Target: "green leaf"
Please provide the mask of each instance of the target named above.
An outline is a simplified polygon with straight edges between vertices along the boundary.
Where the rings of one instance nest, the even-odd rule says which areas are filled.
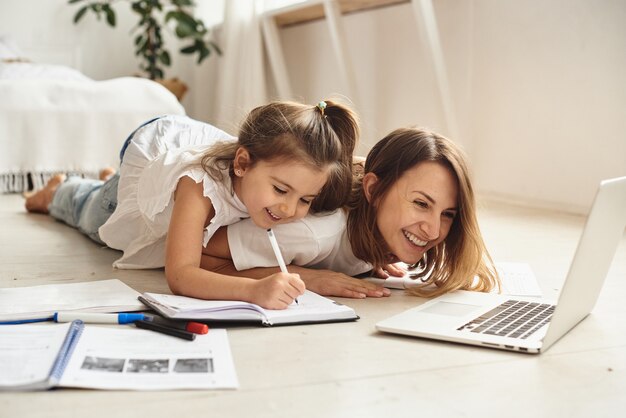
[[[109,5],[105,5],[104,4],[103,9],[106,14],[106,18],[107,22],[110,26],[115,27],[116,25],[116,16],[114,11]]]
[[[177,15],[177,20],[178,18],[179,23],[183,23],[196,30],[197,25],[197,21],[192,16],[185,12],[180,11]]]
[[[168,51],[163,50],[159,56],[159,60],[162,64],[166,66],[170,66],[171,64],[171,60]]]
[[[194,6],[194,4],[192,0],[172,0],[172,3],[177,6],[182,7],[190,7]]]
[[[200,54],[197,61],[197,64],[199,64],[210,55],[210,50],[207,48],[203,46],[204,47],[200,48]]]
[[[79,22],[79,21],[85,14],[88,11],[89,7],[90,6],[83,6],[82,8],[78,10],[74,17],[74,22],[75,24]]]
[[[195,29],[194,27],[189,25],[187,22],[179,21],[178,25],[176,27],[175,32],[178,37],[181,38],[189,37],[195,33]]]
[[[133,11],[141,15],[145,14],[144,13],[144,10],[140,4],[138,3],[140,2],[134,2],[133,4],[132,2],[131,8]]]
[[[69,0],[68,3],[69,4],[73,4],[78,2],[85,1],[83,0]]]
[[[198,48],[196,44],[192,44],[192,45],[180,49],[180,52],[184,54],[191,54],[195,53]]]
[[[177,20],[177,21],[181,19],[181,12],[180,12],[176,10],[172,10],[172,11],[167,12],[164,19],[165,22],[168,22],[173,19]]]

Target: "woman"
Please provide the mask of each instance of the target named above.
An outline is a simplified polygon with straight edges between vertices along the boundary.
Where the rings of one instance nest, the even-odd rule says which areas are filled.
[[[423,285],[411,288],[409,292],[418,296],[432,297],[457,289],[489,291],[499,284],[498,277],[481,235],[476,216],[476,204],[467,166],[461,150],[451,141],[433,132],[416,128],[397,129],[375,145],[367,156],[363,173],[356,176],[350,201],[345,208],[332,214],[310,215],[297,222],[279,226],[274,229],[286,262],[292,264],[289,270],[300,274],[308,289],[324,295],[362,298],[368,296],[385,296],[390,292],[350,276],[373,270],[376,275],[383,278],[404,273],[393,263],[402,262],[414,266]],[[202,264],[251,277],[277,270],[275,258],[265,232],[245,221],[229,225],[228,231],[219,231],[205,249]]]

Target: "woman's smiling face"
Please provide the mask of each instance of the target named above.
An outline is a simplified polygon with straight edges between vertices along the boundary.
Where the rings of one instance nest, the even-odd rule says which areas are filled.
[[[402,261],[408,264],[414,264],[422,258],[425,252],[442,242],[448,235],[457,212],[458,187],[456,178],[447,167],[437,162],[426,161],[418,164],[405,172],[382,197],[379,202],[374,202],[377,206],[377,225],[390,253],[390,262]],[[369,173],[364,178],[363,185],[368,196],[368,187],[372,187],[377,181],[375,174]]]

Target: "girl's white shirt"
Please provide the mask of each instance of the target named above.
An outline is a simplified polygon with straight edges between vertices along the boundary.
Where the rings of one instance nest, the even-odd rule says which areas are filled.
[[[304,267],[330,270],[352,276],[367,272],[372,269],[372,265],[358,258],[353,254],[346,229],[347,216],[342,209],[331,213],[311,214],[300,220],[286,224],[281,224],[272,228],[286,263]],[[249,218],[228,226],[227,234],[231,255],[236,270],[244,270],[256,267],[273,267],[278,265],[266,231],[256,226]]]
[[[203,247],[219,227],[233,223],[249,216],[247,209],[234,193],[228,170],[223,170],[223,181],[215,180],[204,171],[199,163],[203,153],[217,142],[236,141],[236,138],[213,126],[184,116],[165,116],[137,130],[125,152],[120,169],[117,208],[108,220],[99,230],[100,237],[109,246],[123,251],[124,255],[113,263],[113,267],[129,269],[158,268],[165,266],[165,242],[173,207],[173,196],[180,178],[186,176],[203,185],[203,194],[210,199],[216,214],[205,229],[203,239]]]

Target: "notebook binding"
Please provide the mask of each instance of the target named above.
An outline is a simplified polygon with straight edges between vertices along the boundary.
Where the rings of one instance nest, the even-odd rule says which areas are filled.
[[[51,370],[49,378],[50,382],[55,385],[59,382],[66,368],[68,363],[84,329],[84,322],[80,320],[74,320],[71,324],[65,339],[59,351],[59,353]]]

